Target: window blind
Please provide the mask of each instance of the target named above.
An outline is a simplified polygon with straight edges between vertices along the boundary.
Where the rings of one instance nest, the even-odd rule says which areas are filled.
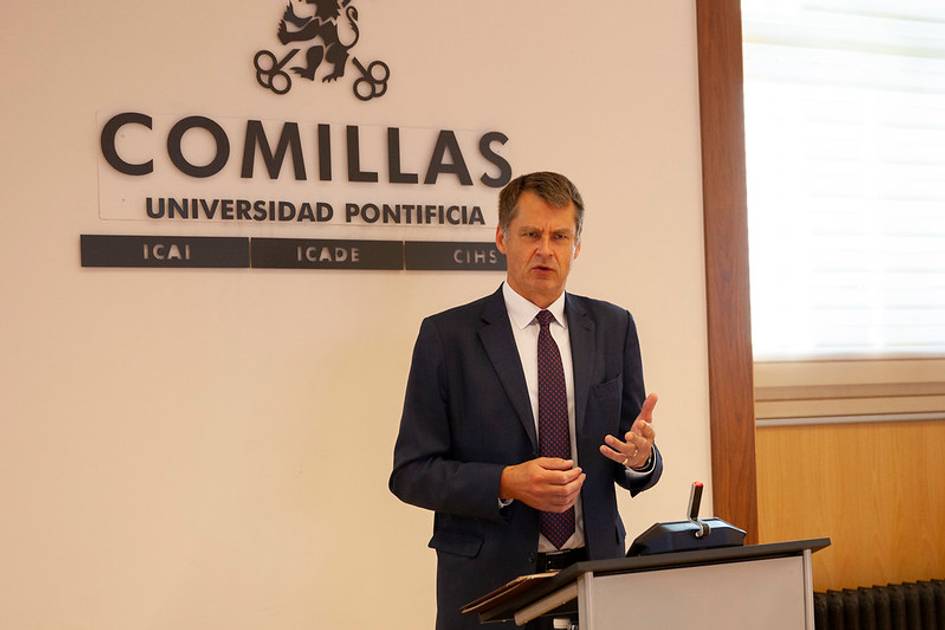
[[[945,2],[938,0],[743,0],[744,80],[752,323],[755,360],[945,355]]]

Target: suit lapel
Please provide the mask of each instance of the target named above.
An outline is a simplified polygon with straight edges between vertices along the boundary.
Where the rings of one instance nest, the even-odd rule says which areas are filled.
[[[527,389],[525,378],[501,289],[501,288],[486,301],[482,314],[483,325],[478,332],[491,362],[534,448],[538,448],[535,424]]]
[[[565,311],[568,323],[574,373],[575,419],[576,430],[579,435],[582,431],[590,385],[595,347],[594,323],[577,299],[570,294],[566,294]]]

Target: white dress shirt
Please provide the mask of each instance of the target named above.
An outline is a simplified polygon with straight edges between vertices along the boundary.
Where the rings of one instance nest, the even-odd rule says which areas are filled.
[[[535,317],[541,310],[548,310],[555,318],[548,328],[560,352],[566,387],[569,429],[571,446],[571,458],[575,466],[579,466],[578,454],[574,446],[576,442],[576,431],[573,365],[568,324],[565,314],[565,292],[545,309],[540,308],[513,290],[505,281],[502,287],[503,295],[517,349],[523,369],[537,434],[538,430],[538,369],[537,346],[540,327]],[[578,548],[585,546],[582,512],[582,501],[579,495],[575,505],[575,531],[560,549]],[[559,550],[540,533],[538,551],[543,553]],[[626,473],[632,476],[647,476],[651,471],[652,465],[642,472],[627,468]],[[508,505],[512,501],[500,501],[500,505]]]
[[[503,294],[517,348],[525,376],[529,398],[538,434],[538,371],[537,346],[540,327],[535,316],[542,310],[548,310],[554,317],[555,321],[550,324],[549,331],[560,352],[566,388],[569,431],[572,452],[571,457],[575,466],[579,466],[576,448],[576,433],[573,366],[570,341],[564,312],[565,296],[564,292],[546,309],[542,309],[517,293],[505,282],[503,286]],[[580,496],[575,504],[575,531],[560,549],[580,548],[584,546],[584,533],[582,514],[582,504]],[[540,534],[538,552],[557,551],[556,547]]]

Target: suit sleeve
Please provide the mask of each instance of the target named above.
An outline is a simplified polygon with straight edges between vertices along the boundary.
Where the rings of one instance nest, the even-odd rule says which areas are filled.
[[[395,445],[393,468],[389,481],[389,489],[401,500],[420,507],[461,516],[502,520],[498,498],[502,465],[454,460],[452,445],[449,399],[449,385],[443,345],[434,322],[428,318],[422,323],[413,354],[398,437]]]
[[[621,437],[630,430],[640,411],[646,396],[643,378],[643,372],[639,341],[634,320],[630,313],[626,311],[627,327],[625,339],[623,375],[624,379],[620,427]],[[653,465],[648,474],[643,475],[629,473],[624,466],[617,465],[615,469],[615,479],[618,484],[629,490],[632,496],[650,488],[658,482],[661,476],[663,467],[661,455],[654,442],[653,449]]]

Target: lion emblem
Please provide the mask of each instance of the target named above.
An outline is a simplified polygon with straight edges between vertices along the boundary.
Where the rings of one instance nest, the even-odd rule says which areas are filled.
[[[292,66],[287,69],[301,78],[313,81],[323,63],[331,68],[322,78],[322,82],[332,82],[344,76],[349,57],[360,74],[352,86],[355,96],[364,101],[379,97],[386,93],[390,70],[385,62],[377,60],[365,65],[348,52],[359,42],[358,10],[350,5],[352,0],[305,0],[301,6],[311,8],[310,15],[300,15],[290,0],[278,25],[277,36],[280,43],[286,46],[296,45],[280,57],[268,50],[259,50],[254,59],[257,82],[263,87],[281,95],[290,91],[292,83],[291,76],[284,68],[304,49],[301,57],[305,64]]]
[[[349,55],[348,51],[355,46],[359,38],[359,31],[357,23],[358,13],[354,6],[349,6],[351,0],[344,0],[340,3],[336,0],[305,0],[307,4],[314,5],[314,15],[305,17],[296,15],[291,3],[288,4],[278,28],[278,39],[284,45],[293,42],[314,42],[305,53],[306,66],[295,66],[290,69],[303,78],[314,80],[316,71],[324,60],[333,65],[332,71],[323,78],[323,82],[333,81],[343,76]],[[340,18],[343,9],[346,20]]]

